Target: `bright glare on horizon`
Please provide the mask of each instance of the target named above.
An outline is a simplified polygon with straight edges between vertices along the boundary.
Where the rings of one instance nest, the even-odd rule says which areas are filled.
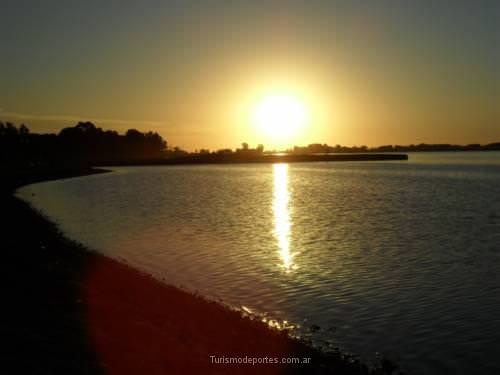
[[[151,1],[145,6],[132,2],[90,0],[85,2],[59,1],[25,1],[1,1],[0,45],[4,55],[13,57],[1,63],[0,121],[26,125],[33,133],[56,133],[81,121],[90,121],[99,127],[123,133],[132,128],[143,132],[156,131],[171,145],[187,150],[236,148],[243,142],[278,151],[314,143],[370,146],[429,143],[486,144],[499,141],[500,33],[500,1],[490,0],[464,1],[252,1]]]
[[[265,143],[269,142],[274,143],[288,143],[301,135],[309,123],[309,113],[305,103],[295,96],[286,94],[272,94],[264,97],[257,103],[252,113],[252,121],[255,128],[259,135],[265,137]]]

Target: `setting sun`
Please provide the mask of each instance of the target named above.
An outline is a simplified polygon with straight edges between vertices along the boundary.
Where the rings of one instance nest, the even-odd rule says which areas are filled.
[[[285,94],[275,94],[271,95],[267,95],[258,102],[252,112],[252,118],[253,124],[259,133],[267,138],[268,141],[277,142],[286,142],[291,140],[297,136],[308,125],[309,119],[309,114],[306,106],[301,100],[294,96]]]

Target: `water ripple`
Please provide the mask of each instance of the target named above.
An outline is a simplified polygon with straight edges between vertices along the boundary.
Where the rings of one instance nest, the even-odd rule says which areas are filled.
[[[370,359],[376,351],[391,355],[413,374],[472,373],[499,373],[500,365],[495,352],[495,344],[500,341],[500,280],[497,275],[500,264],[500,153],[488,153],[488,160],[473,156],[435,156],[446,159],[436,163],[429,155],[418,156],[411,163],[341,163],[295,164],[287,166],[258,165],[116,168],[115,173],[37,184],[23,188],[18,194],[52,217],[69,236],[109,256],[122,259],[170,283],[194,290],[237,307],[242,306],[278,325],[284,320],[302,326],[296,331],[318,342],[329,342]]]

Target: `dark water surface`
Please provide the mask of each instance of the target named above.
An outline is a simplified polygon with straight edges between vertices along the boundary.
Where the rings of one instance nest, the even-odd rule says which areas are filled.
[[[114,173],[40,183],[22,188],[18,193],[58,224],[68,236],[113,258],[121,259],[166,281],[269,317],[271,324],[300,324],[298,332],[321,344],[325,339],[368,360],[377,351],[388,355],[412,374],[500,374],[500,152],[458,153],[410,153],[410,161],[247,165],[127,167],[113,168]]]

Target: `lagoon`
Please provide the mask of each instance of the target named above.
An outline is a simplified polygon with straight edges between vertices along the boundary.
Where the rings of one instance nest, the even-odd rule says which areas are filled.
[[[67,236],[107,256],[124,261],[168,283],[193,291],[264,318],[273,325],[298,325],[293,332],[322,345],[330,344],[355,353],[367,361],[381,351],[412,374],[475,373],[495,373],[500,371],[496,345],[500,340],[500,278],[500,152],[495,152],[411,153],[408,161],[168,166],[134,167],[111,167],[112,173],[39,183],[21,188],[17,194],[58,224]]]

